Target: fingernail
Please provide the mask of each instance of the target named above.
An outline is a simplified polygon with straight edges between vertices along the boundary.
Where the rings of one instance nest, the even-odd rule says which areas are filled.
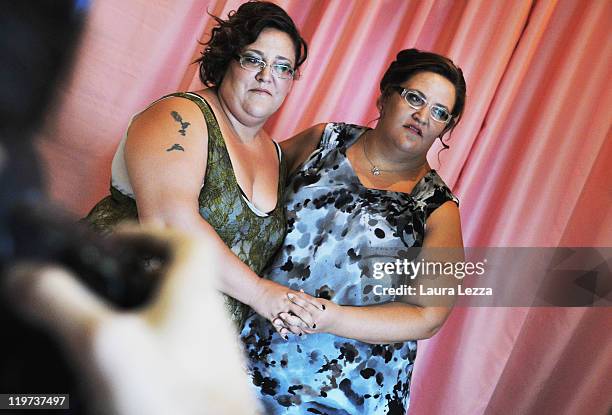
[[[316,329],[316,323],[313,324],[313,329]]]
[[[303,333],[299,333],[300,338],[301,337]]]
[[[322,309],[325,310],[326,309],[325,305],[322,305]]]
[[[287,341],[288,340],[288,336],[286,335],[284,335],[283,338]]]
[[[287,295],[289,299],[293,300],[295,297],[292,293],[288,293]]]

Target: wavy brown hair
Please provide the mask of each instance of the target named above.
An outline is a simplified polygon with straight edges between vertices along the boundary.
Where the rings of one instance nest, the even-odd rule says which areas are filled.
[[[229,13],[226,21],[212,14],[218,25],[212,29],[210,41],[204,43],[205,47],[201,57],[195,61],[200,64],[199,75],[202,83],[209,87],[219,86],[231,61],[248,45],[256,41],[261,31],[267,28],[273,28],[288,34],[293,43],[295,51],[295,69],[297,70],[307,58],[307,44],[300,34],[292,19],[283,9],[272,3],[264,1],[260,2],[250,2],[243,4],[236,10]]]

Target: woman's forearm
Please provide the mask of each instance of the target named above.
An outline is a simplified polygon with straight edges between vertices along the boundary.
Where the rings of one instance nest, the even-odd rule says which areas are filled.
[[[210,278],[218,290],[229,296],[234,298],[243,303],[253,307],[255,302],[262,294],[263,288],[262,279],[237,257],[223,241],[211,225],[198,214],[195,215],[191,212],[179,212],[175,210],[172,215],[165,217],[158,215],[154,217],[141,217],[141,222],[146,223],[172,227],[193,235],[202,240],[214,261],[208,268],[201,271],[202,278]]]
[[[374,344],[383,343],[391,343],[430,338],[435,334],[444,321],[449,309],[444,307],[421,307],[398,302],[385,303],[387,304],[368,306],[337,306],[328,307],[330,313],[325,318],[327,328],[322,327],[327,332],[340,336]]]
[[[166,217],[158,215],[151,217],[141,216],[141,222],[156,222],[160,225],[170,226],[189,233],[200,239],[205,246],[211,259],[210,266],[201,272],[203,278],[208,278],[217,289],[227,295],[249,306],[258,314],[271,321],[283,312],[301,313],[301,309],[289,301],[288,293],[299,294],[299,293],[287,287],[260,277],[238,258],[226,245],[211,225],[196,212],[176,208],[163,210],[173,212]],[[312,317],[307,313],[300,316],[306,324],[312,321]],[[281,325],[275,326],[277,331],[286,330],[283,332],[289,333],[289,329]],[[320,307],[317,300],[313,298],[313,303]],[[291,329],[292,332],[297,333],[299,329]]]

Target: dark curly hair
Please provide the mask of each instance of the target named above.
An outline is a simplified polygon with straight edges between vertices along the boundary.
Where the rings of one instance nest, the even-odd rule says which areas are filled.
[[[227,20],[211,15],[219,24],[212,29],[211,36],[200,58],[194,61],[200,63],[199,75],[203,84],[209,87],[219,86],[231,61],[241,52],[244,47],[256,41],[262,30],[266,28],[272,28],[277,29],[289,35],[294,45],[295,53],[295,70],[307,59],[307,44],[300,34],[292,19],[283,9],[272,3],[263,1],[243,3],[236,11],[229,12]]]
[[[414,75],[421,72],[434,72],[448,79],[455,86],[456,98],[455,103],[451,112],[453,118],[447,125],[440,136],[441,137],[447,132],[456,126],[461,119],[464,109],[466,97],[466,83],[461,69],[453,63],[453,61],[441,55],[435,53],[422,51],[415,49],[407,49],[399,52],[396,57],[396,60],[389,66],[380,82],[380,90],[383,95],[388,94],[390,86],[399,85],[409,79]],[[445,148],[449,147],[440,139]]]

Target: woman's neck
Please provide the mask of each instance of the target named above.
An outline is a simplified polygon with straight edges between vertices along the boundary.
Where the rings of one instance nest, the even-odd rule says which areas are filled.
[[[390,172],[401,173],[402,175],[416,178],[421,176],[428,172],[431,168],[425,155],[412,156],[403,152],[397,150],[390,141],[383,137],[374,129],[366,132],[361,140],[362,149],[368,162],[379,169],[383,172]]]
[[[262,134],[262,129],[266,120],[243,120],[249,117],[248,116],[242,117],[242,118],[233,113],[217,89],[216,88],[210,90],[214,95],[223,113],[226,122],[238,140],[246,144],[258,139]]]

